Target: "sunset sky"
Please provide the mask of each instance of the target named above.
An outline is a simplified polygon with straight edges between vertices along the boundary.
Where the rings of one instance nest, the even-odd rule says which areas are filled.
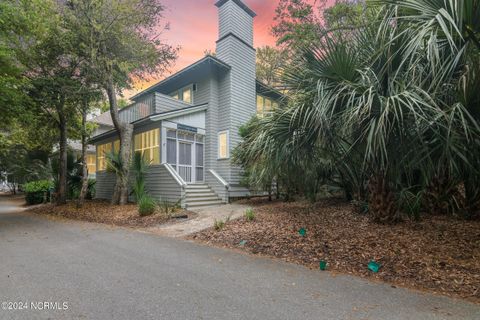
[[[146,83],[138,83],[134,91],[125,93],[127,98],[135,93],[144,89],[157,82],[166,76],[179,70],[202,58],[204,55],[205,50],[215,51],[215,42],[218,38],[218,29],[217,7],[213,6],[218,0],[162,0],[166,7],[164,14],[166,22],[170,23],[170,30],[166,30],[162,36],[164,41],[171,45],[180,47],[179,57],[171,69],[169,73],[158,79],[151,80]],[[243,0],[247,5],[257,13],[255,20],[254,31],[254,46],[258,47],[266,45],[275,45],[275,39],[271,36],[270,31],[275,13],[276,8],[279,0]],[[311,0],[312,3],[316,0]]]

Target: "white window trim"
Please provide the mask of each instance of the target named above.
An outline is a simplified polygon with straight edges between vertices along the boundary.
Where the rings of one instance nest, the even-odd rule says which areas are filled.
[[[229,130],[222,130],[224,131],[219,131],[217,135],[217,160],[225,160],[230,158],[230,143]],[[220,135],[223,135],[221,134],[226,134],[227,150],[226,150],[227,152],[226,157],[221,157],[220,152]]]

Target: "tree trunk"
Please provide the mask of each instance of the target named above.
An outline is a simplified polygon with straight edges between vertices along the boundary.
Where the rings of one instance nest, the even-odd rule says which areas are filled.
[[[400,219],[399,211],[396,205],[394,195],[389,185],[387,180],[383,174],[380,173],[370,178],[369,183],[369,212],[375,222],[384,223],[391,223],[399,221]]]
[[[462,211],[465,206],[465,200],[459,189],[459,183],[453,179],[450,173],[445,169],[443,169],[431,179],[425,189],[423,197],[423,202],[422,204],[425,211],[433,215],[440,215],[453,214]]]
[[[82,110],[82,134],[81,138],[82,148],[81,158],[82,168],[82,186],[80,194],[78,201],[78,206],[83,206],[86,196],[88,189],[88,176],[87,157],[86,152],[87,154],[87,127],[86,129],[87,121],[87,114],[88,106],[85,101]]]
[[[464,181],[465,195],[465,207],[468,216],[473,216],[477,215],[480,208],[480,187],[475,175],[473,179],[469,177]]]
[[[59,187],[57,197],[57,205],[66,204],[67,180],[67,130],[66,117],[63,111],[63,106],[60,107],[58,112],[59,118],[59,128],[60,132],[59,151]]]
[[[133,124],[125,123],[120,121],[116,95],[116,92],[113,81],[112,76],[110,76],[107,82],[106,89],[109,100],[111,117],[118,134],[120,141],[120,153],[121,167],[116,178],[116,184],[114,189],[114,193],[112,197],[112,204],[124,205],[128,203],[128,181],[130,168],[131,152],[131,144],[133,136]]]

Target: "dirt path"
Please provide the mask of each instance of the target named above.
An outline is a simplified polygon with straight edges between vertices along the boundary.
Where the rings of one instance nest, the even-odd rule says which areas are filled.
[[[171,237],[184,237],[211,227],[214,225],[215,220],[234,220],[242,217],[250,206],[246,205],[233,203],[233,204],[206,207],[193,210],[198,216],[190,220],[176,223],[168,224],[150,228],[147,230],[158,234]]]

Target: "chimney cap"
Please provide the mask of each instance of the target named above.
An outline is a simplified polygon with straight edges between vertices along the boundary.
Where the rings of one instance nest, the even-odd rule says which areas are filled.
[[[240,0],[220,0],[214,5],[220,8],[222,6],[229,1],[233,1],[234,2],[241,8],[247,12],[251,17],[255,17],[257,14],[252,10],[245,4]]]

